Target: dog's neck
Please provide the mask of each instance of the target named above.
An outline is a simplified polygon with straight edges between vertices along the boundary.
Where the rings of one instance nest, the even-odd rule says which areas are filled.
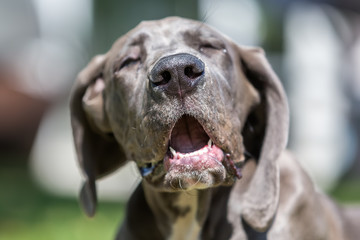
[[[246,234],[246,229],[241,229],[241,212],[240,199],[246,190],[254,173],[256,166],[255,161],[249,160],[243,168],[244,172],[242,179],[232,186],[222,186],[201,190],[197,190],[178,192],[161,192],[152,187],[145,181],[142,182],[138,193],[141,197],[137,196],[148,206],[150,212],[151,218],[141,220],[143,221],[147,220],[147,226],[156,223],[156,226],[163,238],[172,240],[183,239],[226,239],[230,237],[226,233],[231,233],[245,238]],[[232,207],[228,209],[228,202]],[[231,190],[236,187],[236,191]],[[220,227],[222,231],[217,231]]]
[[[146,183],[143,183],[143,187],[146,200],[155,217],[157,225],[163,236],[170,240],[193,239],[199,239],[202,227],[204,223],[211,204],[210,200],[211,198],[212,190],[209,189],[205,190],[195,190],[179,192],[160,192],[156,191]]]

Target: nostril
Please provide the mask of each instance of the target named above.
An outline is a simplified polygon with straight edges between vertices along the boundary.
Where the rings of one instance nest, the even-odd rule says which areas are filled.
[[[164,71],[159,74],[159,78],[158,81],[155,82],[151,82],[156,86],[166,85],[169,81],[170,81],[172,77],[170,72],[168,71]]]
[[[187,67],[184,69],[184,73],[187,77],[192,78],[193,78],[194,73],[192,67]]]
[[[195,79],[202,75],[203,73],[203,71],[201,70],[197,72],[195,72],[193,67],[191,66],[187,66],[189,67],[185,67],[184,72],[185,76],[186,76],[190,79]]]
[[[165,71],[161,73],[162,79],[162,81],[165,81],[166,83],[170,81],[171,79],[171,73],[169,71]]]

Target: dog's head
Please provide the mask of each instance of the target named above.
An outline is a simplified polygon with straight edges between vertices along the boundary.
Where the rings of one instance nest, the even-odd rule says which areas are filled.
[[[95,180],[115,170],[129,160],[135,161],[144,180],[160,191],[180,191],[192,189],[200,189],[232,184],[237,177],[241,177],[240,169],[249,155],[258,161],[258,166],[245,197],[244,204],[248,210],[243,215],[251,223],[258,224],[256,218],[267,214],[272,217],[277,205],[278,191],[278,173],[276,160],[286,143],[288,123],[288,113],[286,100],[280,82],[273,72],[260,49],[240,47],[224,36],[202,23],[179,18],[167,18],[159,21],[143,22],[118,40],[106,54],[95,57],[79,75],[72,93],[71,104],[72,124],[77,155],[85,175],[85,183],[80,197],[87,213],[93,216],[96,202]]]

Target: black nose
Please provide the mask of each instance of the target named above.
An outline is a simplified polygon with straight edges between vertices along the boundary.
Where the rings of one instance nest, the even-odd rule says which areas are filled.
[[[155,65],[149,74],[149,78],[151,85],[155,88],[157,87],[168,94],[173,95],[177,95],[182,96],[187,93],[194,89],[203,77],[204,76],[205,66],[203,62],[198,58],[190,54],[184,53],[162,57]]]

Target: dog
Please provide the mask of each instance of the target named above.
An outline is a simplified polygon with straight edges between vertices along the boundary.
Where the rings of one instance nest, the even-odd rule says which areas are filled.
[[[230,39],[203,23],[177,17],[171,17],[160,20],[143,22],[118,40],[106,54],[95,57],[78,76],[71,94],[71,120],[77,157],[85,177],[79,200],[87,215],[91,216],[95,214],[97,199],[95,181],[119,168],[129,161],[135,161],[143,180],[132,195],[127,205],[126,216],[115,239],[206,239],[251,239],[302,240],[307,239],[348,240],[360,238],[360,210],[353,208],[341,208],[326,196],[316,191],[310,179],[291,154],[286,150],[289,122],[288,103],[281,83],[269,64],[262,49],[258,48],[239,46]]]

